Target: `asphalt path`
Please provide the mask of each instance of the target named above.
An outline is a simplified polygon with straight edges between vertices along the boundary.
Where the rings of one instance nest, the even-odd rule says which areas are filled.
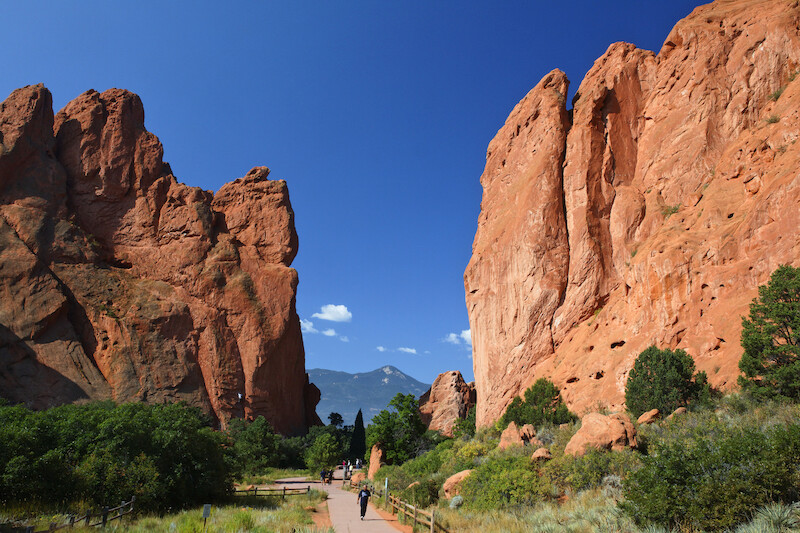
[[[316,489],[326,491],[328,495],[327,503],[331,521],[336,533],[397,533],[398,529],[390,525],[390,521],[383,519],[375,510],[370,500],[364,520],[360,520],[360,506],[358,505],[356,493],[347,491],[342,488],[342,470],[335,470],[334,479],[331,484],[322,484],[318,481],[312,482],[304,478],[289,478],[276,481],[277,487],[302,487],[311,486]],[[394,522],[398,522],[395,517]]]

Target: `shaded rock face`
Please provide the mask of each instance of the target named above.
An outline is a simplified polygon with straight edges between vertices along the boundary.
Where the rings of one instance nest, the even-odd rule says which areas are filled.
[[[419,398],[419,408],[422,420],[427,425],[428,429],[438,431],[444,435],[452,437],[455,422],[466,417],[469,411],[476,403],[474,383],[466,383],[460,371],[452,371],[439,374],[429,390]]]
[[[461,488],[461,484],[474,470],[467,470],[461,471],[451,476],[446,480],[444,481],[442,489],[446,499],[449,499],[459,494]]]
[[[561,71],[550,72],[515,108],[489,147],[481,181],[484,191],[472,257],[464,276],[474,351],[479,427],[497,420],[511,401],[541,376],[555,381],[570,408],[582,414],[600,404],[616,410],[623,406],[626,377],[637,355],[648,346],[685,349],[717,388],[735,386],[740,355],[740,321],[758,288],[780,264],[800,265],[800,143],[800,77],[793,79],[800,65],[800,11],[791,0],[730,0],[702,6],[675,26],[657,55],[624,43],[613,44],[584,77],[568,113],[564,99],[569,84]]]
[[[266,167],[255,167],[245,177],[223,186],[216,194],[179,183],[162,160],[163,149],[158,139],[144,128],[144,111],[139,97],[125,90],[89,91],[79,96],[53,117],[51,94],[41,85],[15,90],[0,108],[0,309],[0,396],[38,408],[87,399],[160,402],[181,400],[204,409],[223,425],[232,417],[265,416],[280,433],[304,433],[319,397],[305,377],[303,344],[295,304],[297,272],[289,266],[297,251],[297,238],[286,183],[268,180]]]

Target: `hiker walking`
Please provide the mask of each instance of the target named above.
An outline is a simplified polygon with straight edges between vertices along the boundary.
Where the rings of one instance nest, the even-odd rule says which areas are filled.
[[[360,512],[361,520],[363,520],[366,513],[369,497],[370,499],[371,493],[365,485],[358,494],[357,501],[360,505]]]

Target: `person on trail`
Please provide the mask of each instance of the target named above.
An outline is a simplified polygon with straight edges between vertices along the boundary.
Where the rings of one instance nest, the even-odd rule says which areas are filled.
[[[321,481],[322,484],[325,484],[327,476],[327,472],[324,468],[320,473]]]
[[[367,508],[369,497],[370,499],[371,493],[365,485],[358,494],[357,501],[360,505],[360,512],[361,520],[364,520]]]

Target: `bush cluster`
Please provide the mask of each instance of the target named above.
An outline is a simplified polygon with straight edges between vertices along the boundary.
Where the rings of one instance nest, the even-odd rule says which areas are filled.
[[[540,378],[530,387],[523,394],[524,399],[520,397],[515,397],[499,421],[500,429],[507,427],[513,421],[518,427],[529,423],[536,427],[546,424],[555,425],[576,421],[576,417],[565,405],[556,386],[550,381],[544,378]]]
[[[226,460],[224,435],[213,431],[209,426],[209,421],[199,410],[181,405],[114,404],[109,401],[82,405],[67,405],[36,412],[20,406],[0,406],[0,502],[58,507],[79,500],[99,506],[115,504],[136,495],[138,508],[148,510],[177,508],[219,499],[231,489],[230,466]]]

